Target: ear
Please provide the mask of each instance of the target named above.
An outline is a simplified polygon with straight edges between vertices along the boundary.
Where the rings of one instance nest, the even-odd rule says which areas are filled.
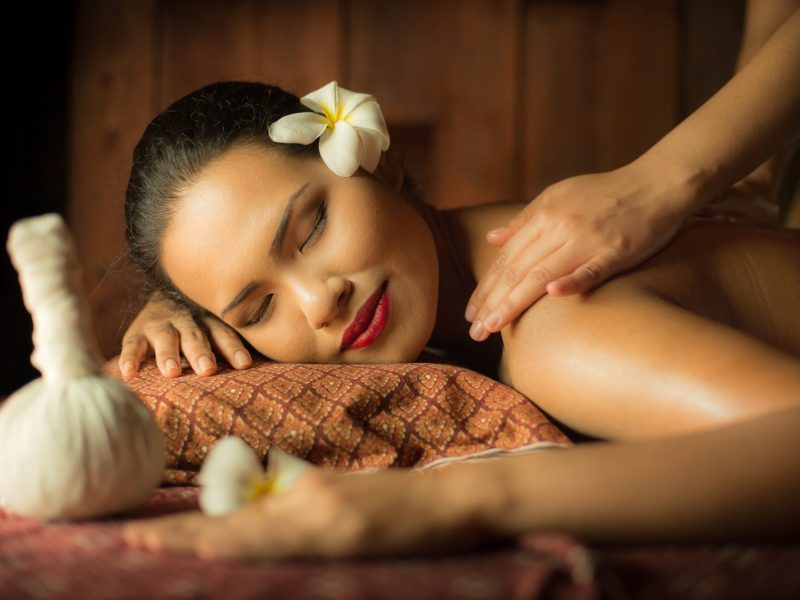
[[[402,157],[402,151],[394,146],[390,146],[388,150],[383,153],[378,166],[373,174],[376,178],[393,191],[399,192],[402,186],[405,174]]]

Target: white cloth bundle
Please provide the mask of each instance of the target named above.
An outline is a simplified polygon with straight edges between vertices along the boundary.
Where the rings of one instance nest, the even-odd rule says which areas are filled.
[[[52,214],[18,221],[9,232],[8,250],[19,275],[26,306],[33,317],[35,349],[30,361],[44,375],[15,392],[0,408],[0,506],[11,511],[47,520],[90,518],[124,511],[140,505],[160,481],[164,467],[165,453],[163,436],[147,408],[120,381],[100,375],[100,356],[91,332],[88,307],[81,291],[81,273],[72,241],[61,216]]]

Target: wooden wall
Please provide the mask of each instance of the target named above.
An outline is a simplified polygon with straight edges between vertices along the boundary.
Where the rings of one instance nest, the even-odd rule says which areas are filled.
[[[704,4],[731,16],[722,36],[735,51],[738,18],[727,0],[695,0],[691,9],[679,0],[409,0],[405,2],[372,0],[107,0],[103,2],[78,1],[72,71],[69,218],[76,231],[101,346],[108,356],[114,354],[139,282],[124,262],[123,202],[131,151],[149,119],[178,97],[217,79],[252,79],[276,83],[301,95],[335,79],[347,88],[375,94],[384,110],[395,145],[400,145],[434,204],[449,207],[501,200],[533,198],[545,185],[567,176],[617,167],[646,149],[674,125],[710,83],[707,74],[692,81],[687,58],[702,44],[704,23],[689,18]],[[724,82],[734,58],[728,51],[710,79]]]

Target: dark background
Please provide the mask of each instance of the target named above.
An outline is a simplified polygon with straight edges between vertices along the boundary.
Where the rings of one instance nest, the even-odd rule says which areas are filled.
[[[2,202],[2,238],[4,247],[10,225],[16,220],[28,216],[50,212],[65,213],[67,203],[67,165],[70,52],[75,9],[74,2],[64,1],[50,4],[45,8],[35,3],[20,3],[15,6],[16,18],[6,20],[6,32],[3,37],[5,89],[4,95],[6,140],[3,163],[5,192]],[[0,395],[6,395],[38,374],[28,360],[32,350],[30,318],[23,305],[16,274],[5,250],[0,261],[2,288],[0,309],[3,315],[2,354],[0,365]]]

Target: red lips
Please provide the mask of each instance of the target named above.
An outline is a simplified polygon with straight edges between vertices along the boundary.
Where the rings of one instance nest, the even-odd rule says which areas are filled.
[[[387,290],[387,282],[384,282],[364,303],[358,311],[352,322],[345,331],[342,338],[341,351],[348,350],[357,350],[368,346],[378,339],[388,321],[389,311],[389,296]]]

